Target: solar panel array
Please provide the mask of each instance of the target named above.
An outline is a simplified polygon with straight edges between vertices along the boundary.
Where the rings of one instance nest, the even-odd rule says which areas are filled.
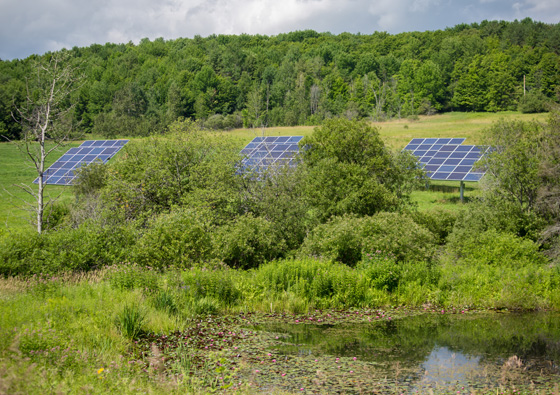
[[[473,171],[473,165],[486,153],[486,149],[473,145],[461,145],[466,140],[463,138],[415,138],[403,149],[411,151],[417,157],[431,179],[438,180],[479,181],[485,173],[483,170]]]
[[[266,137],[255,137],[240,153],[245,156],[242,160],[242,167],[244,172],[252,172],[263,173],[273,166],[283,166],[281,165],[295,166],[295,157],[299,151],[298,143],[303,139],[303,136],[279,136],[275,137],[270,136]]]
[[[129,140],[89,140],[84,142],[78,147],[71,148],[45,171],[43,175],[44,183],[55,185],[72,185],[76,175],[76,170],[82,166],[98,161],[105,163],[117,153]],[[38,184],[39,177],[33,181]]]

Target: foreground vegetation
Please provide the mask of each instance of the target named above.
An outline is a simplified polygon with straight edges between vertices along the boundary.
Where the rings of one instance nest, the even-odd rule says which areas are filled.
[[[14,228],[1,230],[0,242],[0,391],[10,393],[77,392],[171,393],[225,391],[248,393],[264,390],[298,391],[256,372],[272,370],[272,366],[256,367],[270,351],[262,346],[263,335],[250,326],[268,321],[326,323],[387,321],[430,311],[464,313],[476,310],[560,310],[559,219],[558,203],[559,112],[552,112],[545,123],[503,119],[487,128],[477,141],[497,148],[483,161],[488,173],[475,195],[458,210],[424,201],[420,210],[414,199],[425,187],[426,177],[410,155],[387,147],[378,129],[364,122],[332,118],[306,135],[297,168],[274,168],[264,175],[239,171],[239,139],[222,134],[215,137],[189,121],[176,121],[165,135],[130,142],[109,166],[94,164],[83,169],[67,200],[56,201],[44,234]],[[518,388],[528,393],[557,391],[549,386]],[[305,373],[313,366],[312,361],[297,360]],[[378,391],[393,391],[394,380]],[[347,385],[352,378],[334,375]],[[349,370],[359,365],[343,360]]]
[[[455,264],[448,263],[436,268],[406,264],[394,275],[395,262],[377,266],[365,263],[353,269],[341,264],[311,259],[272,262],[252,271],[231,270],[226,267],[154,270],[131,264],[123,264],[84,274],[71,274],[52,277],[13,278],[0,280],[1,309],[0,388],[3,393],[37,393],[52,392],[75,393],[138,393],[205,393],[220,389],[236,393],[259,393],[258,386],[284,388],[283,378],[272,361],[285,365],[273,347],[274,339],[253,330],[252,326],[268,322],[334,324],[353,322],[371,325],[429,311],[456,313],[468,314],[474,305],[505,309],[518,308],[520,300],[529,308],[559,308],[560,271],[530,263],[521,270],[500,271],[469,265],[461,266],[459,277]],[[347,391],[358,391],[358,384],[385,393],[394,392],[398,386],[395,376],[372,382],[361,374],[352,381],[347,370],[374,369],[367,375],[379,375],[372,365],[344,357],[340,362],[348,366],[346,373],[331,372],[329,380]],[[292,382],[302,368],[327,369],[323,358],[314,361],[299,361],[299,368],[281,367]],[[526,393],[552,393],[552,386],[534,387]],[[402,309],[391,307],[402,304],[419,307]],[[522,389],[505,382],[502,389]],[[300,383],[309,381],[297,376]]]

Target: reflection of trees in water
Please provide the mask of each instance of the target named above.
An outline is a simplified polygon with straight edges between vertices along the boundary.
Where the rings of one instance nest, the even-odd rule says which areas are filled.
[[[477,360],[482,374],[475,375],[486,384],[499,380],[534,380],[536,372],[551,375],[560,375],[560,317],[556,314],[510,314],[484,313],[463,315],[443,315],[429,314],[406,318],[360,324],[330,325],[295,325],[281,324],[267,326],[267,330],[287,334],[285,341],[293,346],[284,351],[289,353],[297,350],[318,355],[331,355],[339,357],[358,357],[362,360],[374,363],[383,374],[407,385],[415,385],[426,379],[423,366],[430,358],[434,350],[444,348],[466,360]],[[521,365],[510,366],[513,355]]]

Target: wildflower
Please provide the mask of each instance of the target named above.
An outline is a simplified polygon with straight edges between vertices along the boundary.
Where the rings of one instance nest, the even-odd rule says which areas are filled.
[[[104,370],[103,366],[102,368],[98,369],[97,373],[100,374],[104,371]]]

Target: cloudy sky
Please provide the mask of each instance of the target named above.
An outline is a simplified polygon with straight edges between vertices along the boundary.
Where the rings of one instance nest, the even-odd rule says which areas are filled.
[[[556,0],[159,0],[0,0],[0,59],[24,58],[32,54],[41,54],[48,51],[107,42],[120,43],[132,42],[137,43],[143,38],[154,38],[174,39],[180,37],[207,36],[211,34],[257,34],[274,35],[279,33],[309,29],[337,34],[343,32],[369,34],[379,30],[394,33],[443,29],[462,23],[470,23],[485,20],[520,20],[527,17],[546,23],[560,23],[560,1]]]

